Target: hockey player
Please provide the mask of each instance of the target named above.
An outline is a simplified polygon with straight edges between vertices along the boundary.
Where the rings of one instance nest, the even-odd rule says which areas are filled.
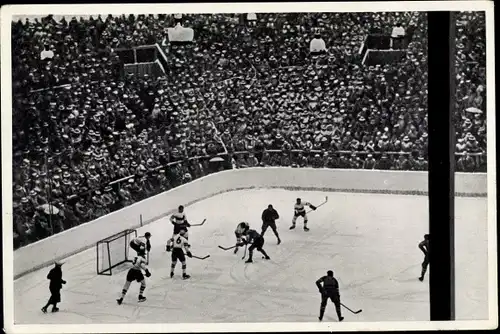
[[[295,203],[294,210],[294,216],[292,221],[292,225],[289,230],[295,229],[296,223],[296,221],[299,216],[304,218],[304,231],[309,231],[309,229],[307,226],[308,218],[306,212],[306,206],[309,206],[312,210],[316,210],[315,206],[307,202],[302,202],[301,198],[297,198],[296,205]]]
[[[172,260],[170,276],[171,278],[174,276],[174,272],[178,259],[182,265],[183,279],[189,279],[190,275],[186,274],[186,261],[185,254],[191,258],[190,246],[186,237],[185,238],[186,230],[182,228],[177,235],[176,233],[172,238],[167,241],[166,251],[168,252],[172,251],[171,258]]]
[[[43,313],[46,313],[49,305],[53,305],[52,312],[58,312],[60,308],[57,308],[57,303],[61,302],[61,297],[60,290],[62,289],[62,285],[67,283],[62,278],[62,271],[61,267],[63,263],[58,261],[55,264],[54,268],[51,269],[47,277],[50,281],[49,288],[51,295],[46,305],[41,309]]]
[[[151,249],[150,238],[151,238],[151,234],[147,231],[144,235],[133,239],[130,243],[130,247],[136,251],[137,252],[137,256],[145,256],[146,251],[149,253]]]
[[[250,228],[248,223],[246,222],[242,222],[238,224],[235,231],[236,241],[236,246],[234,251],[235,255],[237,253],[239,248],[238,245],[239,244],[242,242],[242,237],[246,231]]]
[[[264,236],[265,233],[268,227],[271,227],[274,233],[277,238],[277,243],[278,245],[282,242],[277,231],[275,220],[279,219],[279,215],[272,205],[270,204],[267,209],[264,210],[261,217],[263,222],[261,235]]]
[[[321,302],[319,320],[322,321],[326,307],[328,299],[329,299],[334,303],[339,321],[341,321],[344,319],[341,314],[341,309],[339,289],[339,285],[336,279],[332,270],[327,271],[327,275],[322,277],[315,282],[321,294]]]
[[[180,205],[178,208],[178,211],[171,216],[170,220],[174,227],[173,235],[179,234],[180,230],[183,229],[185,230],[185,234],[184,236],[187,240],[188,238],[188,232],[187,234],[188,229],[186,228],[190,227],[190,224],[188,223],[186,214],[184,212],[184,206]]]
[[[424,259],[422,263],[421,275],[419,278],[420,281],[423,281],[426,272],[429,264],[430,259],[429,244],[429,234],[425,234],[424,236],[424,240],[420,242],[418,246],[420,249],[424,254]]]
[[[133,261],[133,267],[129,269],[126,277],[126,281],[123,287],[121,297],[117,301],[118,304],[121,305],[126,294],[131,284],[134,280],[141,284],[140,286],[140,290],[138,298],[138,302],[143,302],[147,299],[142,295],[146,287],[146,282],[144,276],[142,272],[144,270],[146,277],[150,277],[151,274],[146,266],[146,259],[142,256],[136,256]]]
[[[253,253],[254,249],[256,249],[263,254],[264,258],[267,260],[271,259],[270,258],[263,248],[262,248],[264,244],[264,239],[259,233],[252,229],[248,229],[243,234],[244,238],[242,238],[242,241],[236,246],[242,246],[246,244],[251,244],[249,248],[248,247],[249,253],[249,257],[246,263],[252,263],[253,261]]]

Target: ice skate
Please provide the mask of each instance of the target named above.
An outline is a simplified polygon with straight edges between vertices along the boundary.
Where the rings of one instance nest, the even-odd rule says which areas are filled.
[[[253,261],[250,257],[247,261],[244,262],[246,263],[253,263]]]
[[[59,308],[55,307],[53,307],[52,312],[55,313],[59,311]]]
[[[47,307],[42,307],[41,311],[44,313],[47,313]]]
[[[121,305],[123,301],[123,298],[120,298],[116,300],[119,306],[120,305]]]
[[[295,225],[293,225],[288,229],[292,230],[295,229]]]
[[[138,298],[138,302],[143,302],[147,300],[147,298],[143,296],[139,296]]]
[[[306,232],[310,230],[308,227],[304,227],[304,231],[306,231]]]
[[[183,279],[189,279],[191,276],[187,274],[183,274]]]

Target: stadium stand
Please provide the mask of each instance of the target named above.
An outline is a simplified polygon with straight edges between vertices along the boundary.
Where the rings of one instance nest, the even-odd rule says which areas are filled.
[[[268,166],[405,170],[427,170],[427,112],[427,76],[427,37],[425,13],[261,13],[254,15],[182,15],[182,25],[194,29],[193,43],[169,43],[167,29],[180,22],[171,15],[63,18],[52,16],[12,22],[13,113],[14,239],[16,248],[70,228],[191,180],[223,169]],[[457,20],[457,100],[456,111],[457,145],[457,171],[486,172],[486,82],[484,13],[459,13]],[[403,51],[374,53],[366,64],[367,47],[386,48],[389,37],[376,41],[378,36],[389,36],[397,24],[404,26]],[[319,31],[328,51],[309,55],[309,42]]]

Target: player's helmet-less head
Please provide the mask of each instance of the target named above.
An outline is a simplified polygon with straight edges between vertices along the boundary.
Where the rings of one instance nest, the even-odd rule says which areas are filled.
[[[332,270],[328,270],[327,273],[328,276],[333,277],[334,274]]]
[[[150,232],[146,232],[144,235],[146,239],[149,239],[151,237],[151,233]]]
[[[180,205],[178,208],[179,212],[181,212],[182,213],[184,209],[184,206]]]
[[[273,209],[273,208],[272,204],[269,204],[268,207],[268,209]]]
[[[297,203],[301,203],[301,198],[297,198]]]
[[[429,234],[425,234],[424,237],[425,240],[429,240],[430,236]]]

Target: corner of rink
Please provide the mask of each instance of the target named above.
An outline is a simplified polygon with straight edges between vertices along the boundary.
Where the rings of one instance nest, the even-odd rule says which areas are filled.
[[[126,266],[111,276],[96,276],[95,248],[69,257],[63,267],[63,274],[68,283],[63,288],[59,314],[43,314],[40,310],[48,297],[47,267],[15,280],[15,324],[163,323],[228,322],[317,322],[320,298],[314,282],[331,268],[339,279],[342,302],[352,308],[363,308],[363,313],[354,315],[344,310],[345,321],[396,321],[429,320],[428,282],[418,282],[422,255],[417,246],[428,226],[428,197],[416,196],[266,189],[253,189],[223,193],[196,203],[185,208],[189,221],[195,223],[208,219],[203,226],[191,228],[189,238],[194,256],[212,255],[206,260],[187,259],[187,272],[193,277],[182,281],[180,265],[176,267],[176,276],[170,280],[170,253],[165,253],[165,243],[172,233],[171,225],[166,217],[140,228],[138,233],[151,232],[150,276],[144,295],[149,299],[142,303],[136,302],[140,284],[133,282],[122,305],[118,306],[115,300],[120,293],[125,280]],[[456,258],[457,320],[488,319],[487,270],[487,206],[485,198],[456,198],[456,245],[468,244],[467,249],[457,248]],[[235,244],[234,229],[239,222],[246,221],[259,232],[261,225],[260,214],[271,203],[282,217],[276,222],[283,243],[277,246],[272,230],[266,231],[264,248],[271,257],[270,261],[263,260],[257,251],[253,264],[245,264],[240,250],[238,254],[219,249],[217,245],[230,246]],[[304,232],[300,218],[296,230],[289,230],[295,199],[299,197],[314,204],[324,201],[326,195],[329,201],[309,215],[310,232]],[[337,321],[333,306],[328,305],[324,321]]]

